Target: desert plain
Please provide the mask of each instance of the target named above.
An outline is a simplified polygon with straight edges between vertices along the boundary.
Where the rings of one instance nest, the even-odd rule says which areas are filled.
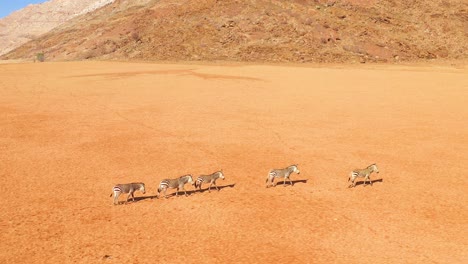
[[[468,157],[468,70],[464,67],[416,65],[332,65],[310,66],[288,65],[96,62],[0,63],[0,177],[2,184],[0,195],[0,263],[353,263],[467,263],[468,259]],[[200,192],[187,184],[188,196],[175,196],[171,189],[167,199],[156,199],[158,183],[163,179],[191,174],[195,177],[222,169],[227,179],[217,181],[220,190],[208,192],[206,183]],[[136,201],[114,206],[110,197],[114,184],[143,181],[147,188],[146,194],[136,193]],[[294,186],[279,184],[271,189],[264,186],[269,169],[285,167],[297,163],[301,173],[291,175]],[[372,185],[359,184],[354,188],[348,188],[348,175],[354,168],[363,168],[376,162],[381,173],[371,175]]]

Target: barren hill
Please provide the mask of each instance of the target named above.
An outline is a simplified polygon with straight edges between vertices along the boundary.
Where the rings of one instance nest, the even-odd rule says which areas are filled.
[[[90,12],[114,1],[115,0],[82,0],[78,1],[62,0],[51,0],[41,4],[32,4],[21,10],[15,12],[4,18],[0,19],[0,55],[5,53],[41,35],[62,24],[76,16]]]
[[[466,1],[452,0],[421,0],[417,1],[395,0],[380,1],[374,0],[288,0],[223,0],[184,0],[132,1],[118,0],[113,3],[86,15],[71,20],[47,34],[26,44],[3,57],[4,59],[31,58],[38,52],[44,52],[48,60],[107,59],[166,60],[216,60],[284,62],[407,61],[442,58],[451,59],[466,59],[468,47],[468,5]]]

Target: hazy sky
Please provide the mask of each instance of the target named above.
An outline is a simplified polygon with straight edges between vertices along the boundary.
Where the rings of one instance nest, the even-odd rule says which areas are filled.
[[[14,11],[18,10],[23,8],[29,4],[32,4],[45,2],[48,0],[0,0],[0,18],[2,18],[8,15]]]

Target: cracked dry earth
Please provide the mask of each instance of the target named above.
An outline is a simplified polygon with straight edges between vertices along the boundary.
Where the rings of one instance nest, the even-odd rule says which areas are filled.
[[[160,64],[104,62],[66,62],[68,63],[0,64],[0,176],[3,188],[0,194],[0,263],[181,263],[291,263],[467,263],[467,182],[466,178],[468,146],[467,70],[440,66],[338,66],[306,67],[234,64],[230,65]],[[210,173],[222,168],[227,179],[217,181],[222,190],[196,192],[189,186],[190,195],[153,200],[159,180],[191,173],[195,176]],[[110,196],[113,184],[143,180],[147,186],[147,194],[136,193],[137,200],[126,205],[113,206]],[[268,170],[287,166],[298,163],[301,174],[292,176],[295,186],[264,188]],[[370,176],[374,185],[347,189],[347,175],[353,168],[362,168],[376,161],[381,173]]]

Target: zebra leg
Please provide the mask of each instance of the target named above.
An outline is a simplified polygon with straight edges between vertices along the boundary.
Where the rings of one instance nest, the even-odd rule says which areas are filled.
[[[357,181],[356,180],[357,176],[352,176],[351,180],[352,184],[353,189],[356,185]]]
[[[288,179],[290,183],[291,186],[293,186],[292,180],[288,177]]]
[[[355,178],[352,178],[351,180],[351,184],[347,187],[350,188],[354,188],[355,186]]]
[[[283,186],[286,187],[285,183],[287,178],[288,177],[284,177]]]
[[[127,204],[131,195],[131,192],[129,192],[127,196],[126,202],[125,203]]]
[[[213,183],[217,190],[218,192],[219,190],[219,189],[216,183],[216,181],[213,182]]]
[[[186,190],[185,189],[185,185],[184,184],[180,184],[179,187],[180,189],[181,187],[184,192],[185,196],[188,196]]]
[[[164,198],[168,199],[167,198],[167,195],[166,194],[167,188],[165,188],[164,191]]]
[[[350,182],[352,183],[348,185],[348,188],[351,188],[353,181],[353,177],[351,172],[348,179],[348,184]]]
[[[158,188],[157,192],[158,191],[157,197],[156,195],[157,199],[159,199],[160,198],[161,190],[162,192],[161,188]]]
[[[269,173],[266,180],[266,188],[270,188],[269,187],[271,184],[271,177]]]
[[[117,205],[118,203],[118,199],[120,195],[120,192],[114,192],[114,205]]]
[[[208,190],[210,194],[210,190],[213,183],[210,183]]]
[[[370,182],[369,174],[367,174],[364,178],[364,188],[366,185],[368,180]]]
[[[178,197],[178,193],[179,189],[178,187],[176,190],[176,197]]]
[[[165,191],[161,188],[158,188],[158,192],[157,197],[159,200],[161,193],[161,192]]]

